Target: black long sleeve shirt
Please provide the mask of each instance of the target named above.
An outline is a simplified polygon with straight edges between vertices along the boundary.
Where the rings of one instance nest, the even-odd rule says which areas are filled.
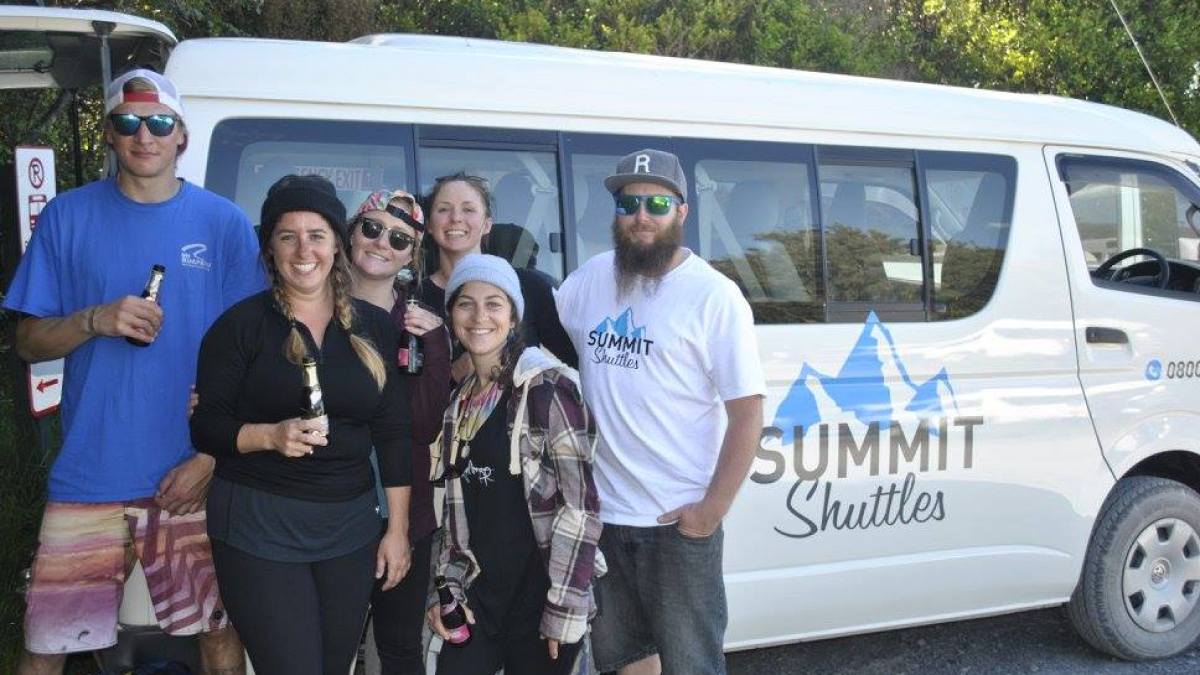
[[[388,313],[368,303],[354,299],[355,332],[375,343],[388,370],[387,382],[382,393],[352,348],[349,335],[335,320],[330,322],[319,350],[304,324],[296,323],[317,365],[329,423],[328,446],[316,446],[312,455],[291,459],[275,451],[237,452],[237,436],[243,424],[274,423],[299,416],[304,398],[301,368],[285,359],[284,347],[290,327],[268,290],[232,306],[210,327],[201,344],[196,381],[200,402],[190,420],[191,439],[197,450],[215,456],[217,476],[277,495],[319,502],[345,501],[374,488],[369,454],[373,445],[377,452],[384,487],[409,485],[412,481],[410,411],[405,380],[396,369],[397,338]]]

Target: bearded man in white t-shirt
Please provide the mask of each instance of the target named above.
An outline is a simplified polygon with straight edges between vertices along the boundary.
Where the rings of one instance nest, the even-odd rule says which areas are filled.
[[[595,256],[569,276],[555,295],[560,317],[579,355],[583,395],[594,414],[601,438],[594,462],[604,528],[599,544],[608,562],[608,574],[596,582],[601,611],[592,628],[597,669],[622,673],[725,673],[722,645],[728,616],[722,574],[722,521],[750,468],[762,427],[762,403],[765,390],[750,307],[735,284],[681,244],[688,210],[686,176],[675,154],[648,148],[623,157],[604,184],[614,196],[613,251]]]

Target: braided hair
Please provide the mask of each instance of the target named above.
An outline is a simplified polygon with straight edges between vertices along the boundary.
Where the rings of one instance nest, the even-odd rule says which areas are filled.
[[[335,237],[337,247],[330,275],[330,283],[333,291],[334,307],[333,318],[349,336],[351,345],[360,361],[368,370],[380,391],[384,388],[387,376],[385,363],[377,348],[371,340],[354,332],[355,314],[351,294],[351,280],[350,263],[339,238]],[[291,327],[284,345],[284,354],[288,361],[299,366],[309,353],[298,328],[298,323],[285,292],[273,257],[269,252],[269,247],[264,247],[262,254],[271,277],[273,298]]]

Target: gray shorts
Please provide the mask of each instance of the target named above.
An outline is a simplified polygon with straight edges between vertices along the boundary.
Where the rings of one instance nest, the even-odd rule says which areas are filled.
[[[640,527],[605,524],[600,541],[609,571],[595,583],[600,612],[592,624],[592,641],[597,669],[602,672],[612,671],[656,653],[660,656],[663,673],[697,675],[726,673],[722,647],[727,621],[727,608],[722,573],[723,530],[719,527],[709,538],[692,538],[681,535],[675,525]]]

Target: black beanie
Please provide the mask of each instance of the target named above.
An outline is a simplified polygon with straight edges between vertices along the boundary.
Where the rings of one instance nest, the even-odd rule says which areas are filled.
[[[270,238],[279,220],[285,213],[297,211],[312,211],[324,217],[341,242],[344,251],[349,251],[349,242],[346,227],[346,208],[337,196],[336,189],[329,180],[319,175],[292,175],[282,177],[270,187],[262,207],[259,230],[259,241],[262,251],[268,250]]]

